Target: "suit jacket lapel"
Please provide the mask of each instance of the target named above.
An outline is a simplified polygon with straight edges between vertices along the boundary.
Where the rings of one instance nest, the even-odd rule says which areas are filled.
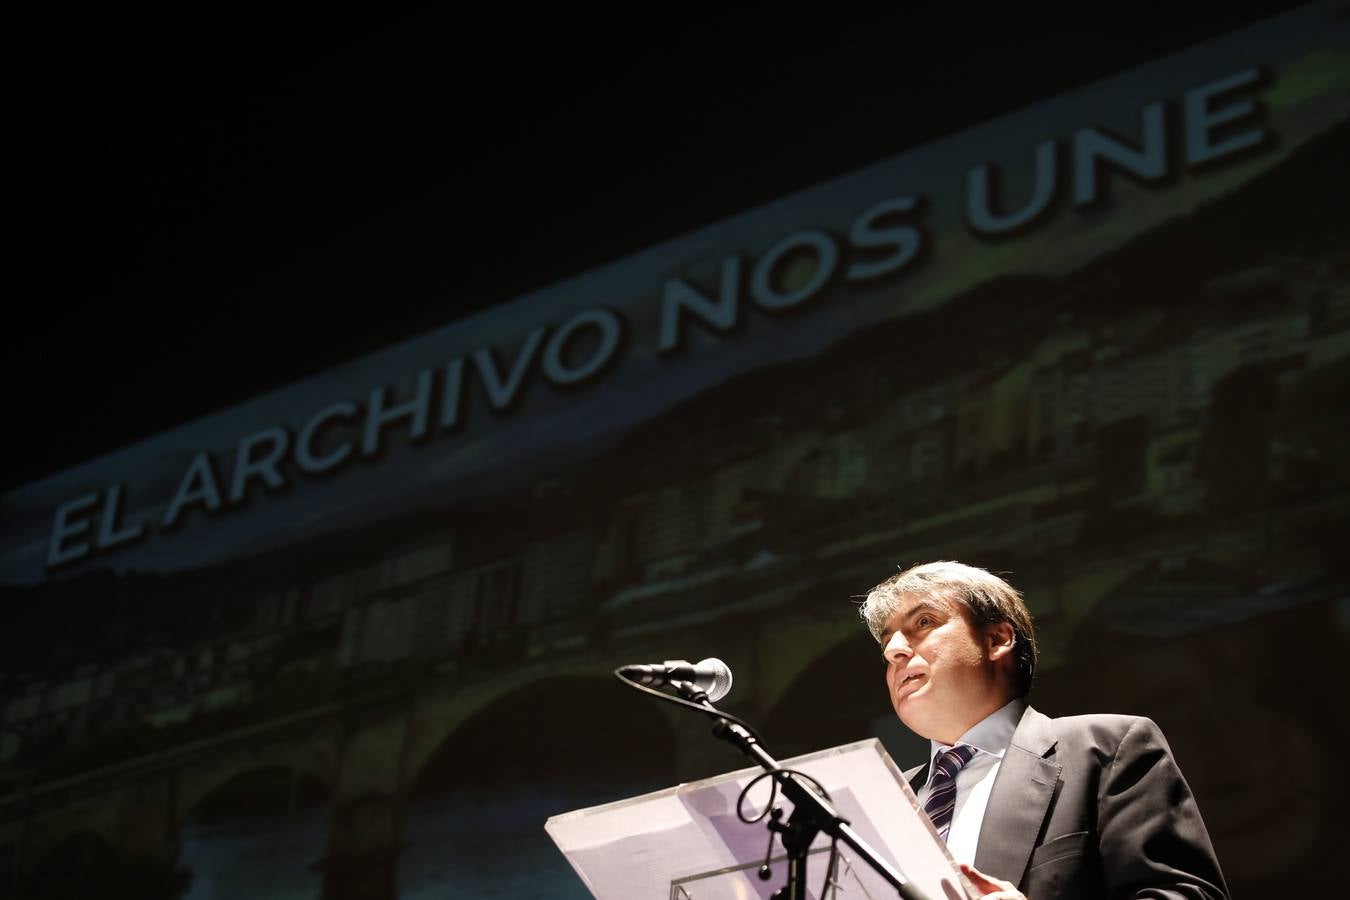
[[[1025,711],[1012,738],[992,787],[979,837],[975,861],[975,868],[1016,884],[1020,883],[1038,838],[1062,769],[1053,759],[1056,740],[1050,719],[1029,707]]]
[[[929,763],[924,764],[901,773],[909,784],[911,789],[916,793],[927,783]]]

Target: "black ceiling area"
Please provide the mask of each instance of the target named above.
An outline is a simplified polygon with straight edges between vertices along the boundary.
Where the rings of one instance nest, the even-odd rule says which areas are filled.
[[[10,221],[5,360],[13,410],[3,487],[16,486],[479,310],[1013,109],[1273,15],[1291,3],[1208,6],[1114,5],[994,14],[957,4],[895,5],[869,15],[776,8],[576,16],[462,6],[313,13],[184,7],[174,11],[34,8],[11,15]]]

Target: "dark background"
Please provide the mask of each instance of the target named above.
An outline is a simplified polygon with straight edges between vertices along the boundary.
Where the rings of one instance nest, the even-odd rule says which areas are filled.
[[[14,397],[3,487],[13,487],[354,357],[955,130],[1277,13],[1296,4],[1261,2],[1210,7],[1120,4],[1068,12],[1008,13],[926,3],[846,16],[832,10],[694,10],[595,17],[464,7],[350,12],[35,9],[10,14],[12,124],[6,380]]]

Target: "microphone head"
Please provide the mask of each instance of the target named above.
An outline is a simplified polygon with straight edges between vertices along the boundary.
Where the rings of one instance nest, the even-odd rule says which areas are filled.
[[[706,690],[710,702],[717,702],[729,694],[733,681],[731,668],[719,658],[707,658],[697,663],[697,668],[709,672],[712,676],[712,684]]]

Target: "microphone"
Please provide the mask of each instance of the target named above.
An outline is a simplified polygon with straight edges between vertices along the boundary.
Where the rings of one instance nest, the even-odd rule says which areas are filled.
[[[681,660],[668,660],[661,664],[624,666],[619,669],[619,675],[640,684],[659,687],[676,681],[691,683],[706,693],[711,702],[716,702],[728,694],[732,685],[732,672],[725,662],[716,658],[708,658],[694,664]]]

